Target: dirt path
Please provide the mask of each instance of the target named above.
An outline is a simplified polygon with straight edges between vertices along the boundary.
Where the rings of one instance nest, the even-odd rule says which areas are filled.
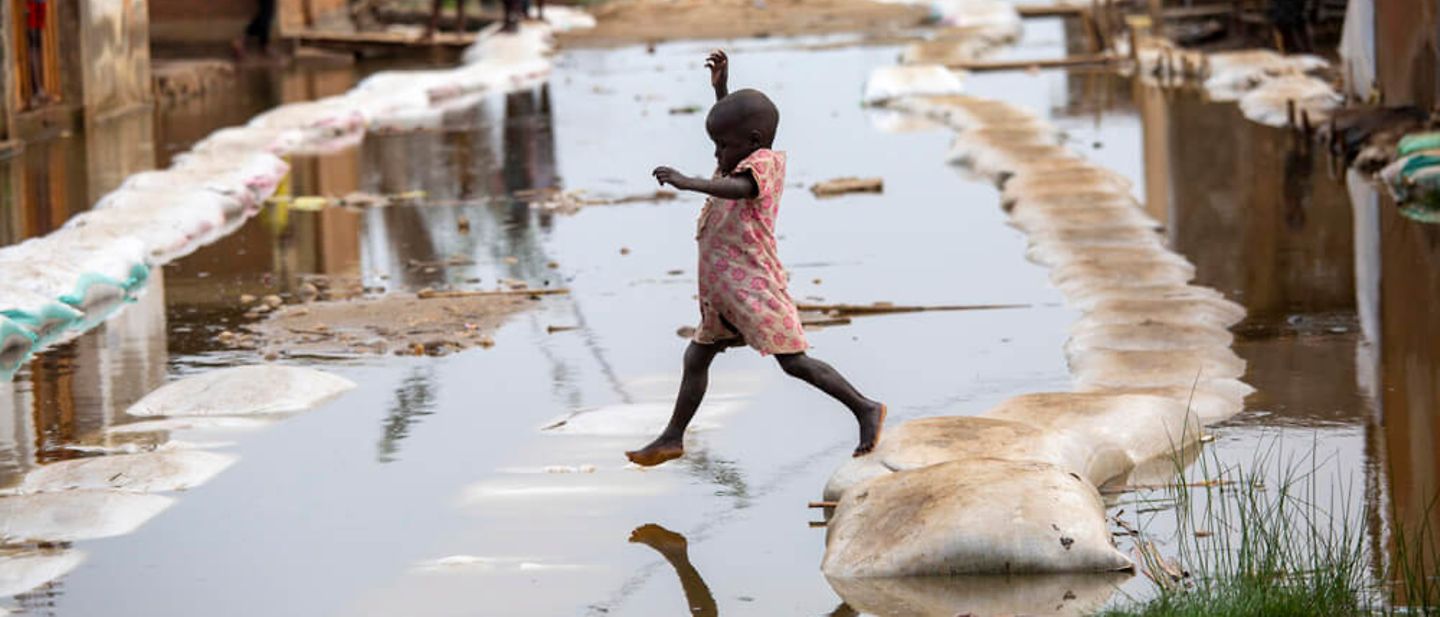
[[[919,25],[928,13],[924,7],[881,3],[870,0],[614,0],[594,8],[593,12],[599,23],[597,28],[566,33],[561,40],[568,46],[603,46],[682,39],[714,39],[794,36],[841,33],[858,33],[870,38],[884,38],[893,36],[903,29]]]

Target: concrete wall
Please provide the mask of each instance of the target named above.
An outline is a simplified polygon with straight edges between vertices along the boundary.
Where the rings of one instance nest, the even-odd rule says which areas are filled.
[[[103,118],[148,105],[152,99],[148,21],[149,12],[146,0],[88,0],[80,4],[78,43],[81,49],[82,96],[87,118]]]

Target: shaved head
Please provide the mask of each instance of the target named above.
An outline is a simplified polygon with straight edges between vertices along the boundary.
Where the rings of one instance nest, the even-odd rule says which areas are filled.
[[[728,171],[750,154],[759,149],[772,147],[777,130],[779,117],[778,109],[766,95],[754,89],[743,89],[727,95],[712,107],[706,120],[706,129],[717,146],[717,161],[723,170]]]

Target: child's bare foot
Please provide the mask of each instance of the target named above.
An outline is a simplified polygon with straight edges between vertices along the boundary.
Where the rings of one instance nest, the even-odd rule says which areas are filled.
[[[668,558],[686,559],[688,543],[685,537],[656,524],[647,524],[634,529],[628,542],[645,544]]]
[[[880,437],[888,410],[885,404],[875,403],[873,407],[858,418],[860,425],[860,441],[853,453],[854,458],[871,453]]]
[[[669,440],[662,437],[657,439],[650,444],[639,450],[626,452],[626,457],[635,464],[647,467],[655,466],[680,457],[684,455],[683,443],[678,440]]]

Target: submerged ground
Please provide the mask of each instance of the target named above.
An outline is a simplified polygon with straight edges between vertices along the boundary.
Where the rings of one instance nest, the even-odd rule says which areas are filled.
[[[307,273],[351,278],[392,291],[515,280],[570,289],[511,316],[494,334],[495,346],[442,357],[281,355],[280,361],[324,368],[358,381],[361,387],[320,410],[250,433],[172,435],[188,441],[224,440],[241,461],[132,535],[81,544],[89,559],[66,578],[5,605],[41,614],[632,615],[678,614],[854,614],[819,573],[824,531],[806,526],[819,515],[804,508],[853,446],[855,426],[843,410],[746,349],[720,357],[688,458],[650,471],[626,466],[621,452],[642,444],[665,422],[684,344],[676,329],[694,322],[694,225],[699,199],[586,207],[572,214],[539,211],[514,192],[553,186],[615,197],[654,191],[648,171],[662,163],[700,174],[714,165],[699,114],[680,112],[709,102],[703,58],[715,42],[676,42],[656,47],[564,51],[547,88],[487,100],[473,116],[445,131],[370,136],[358,150],[294,163],[292,195],[426,192],[419,204],[359,210],[266,210],[241,232],[166,269],[144,301],[83,339],[37,358],[0,399],[0,468],[12,479],[38,463],[77,455],[67,445],[127,419],[124,407],[168,379],[210,367],[259,361],[254,351],[229,349],[217,336],[246,326],[241,294],[298,293]],[[782,109],[779,147],[791,157],[779,242],[796,299],[833,303],[1020,304],[1025,308],[867,317],[812,333],[813,351],[891,407],[893,422],[927,415],[976,413],[1013,394],[1070,388],[1062,348],[1075,312],[1062,306],[1043,269],[1026,261],[1023,237],[1005,224],[995,188],[944,163],[950,135],[860,108],[859,91],[870,69],[895,63],[895,47],[809,46],[837,41],[745,40],[730,43],[733,85],[766,90]],[[1244,462],[1276,439],[1318,452],[1378,502],[1385,482],[1366,356],[1353,315],[1354,280],[1343,191],[1311,158],[1294,158],[1281,131],[1246,125],[1236,110],[1181,93],[1165,95],[1110,74],[1014,73],[972,76],[968,91],[1027,105],[1069,131],[1073,146],[1131,177],[1177,248],[1198,264],[1201,280],[1249,306],[1255,315],[1235,349],[1250,362],[1251,410],[1215,430],[1220,458]],[[195,139],[269,105],[344,91],[369,67],[313,68],[249,75],[229,101],[202,101],[159,120],[139,119],[160,165]],[[91,148],[59,142],[8,163],[23,184],[4,241],[45,232],[119,178]],[[805,189],[813,182],[845,175],[884,177],[885,193],[818,200]],[[1032,580],[999,577],[934,589],[935,596],[1023,597]],[[1066,43],[1058,20],[1031,21],[1015,56],[1059,55]],[[1145,579],[1112,579],[1115,601],[1149,593]],[[1242,136],[1229,145],[1197,137],[1217,126]],[[1116,499],[1133,516],[1139,495]],[[676,533],[688,542],[688,562],[680,557]]]

